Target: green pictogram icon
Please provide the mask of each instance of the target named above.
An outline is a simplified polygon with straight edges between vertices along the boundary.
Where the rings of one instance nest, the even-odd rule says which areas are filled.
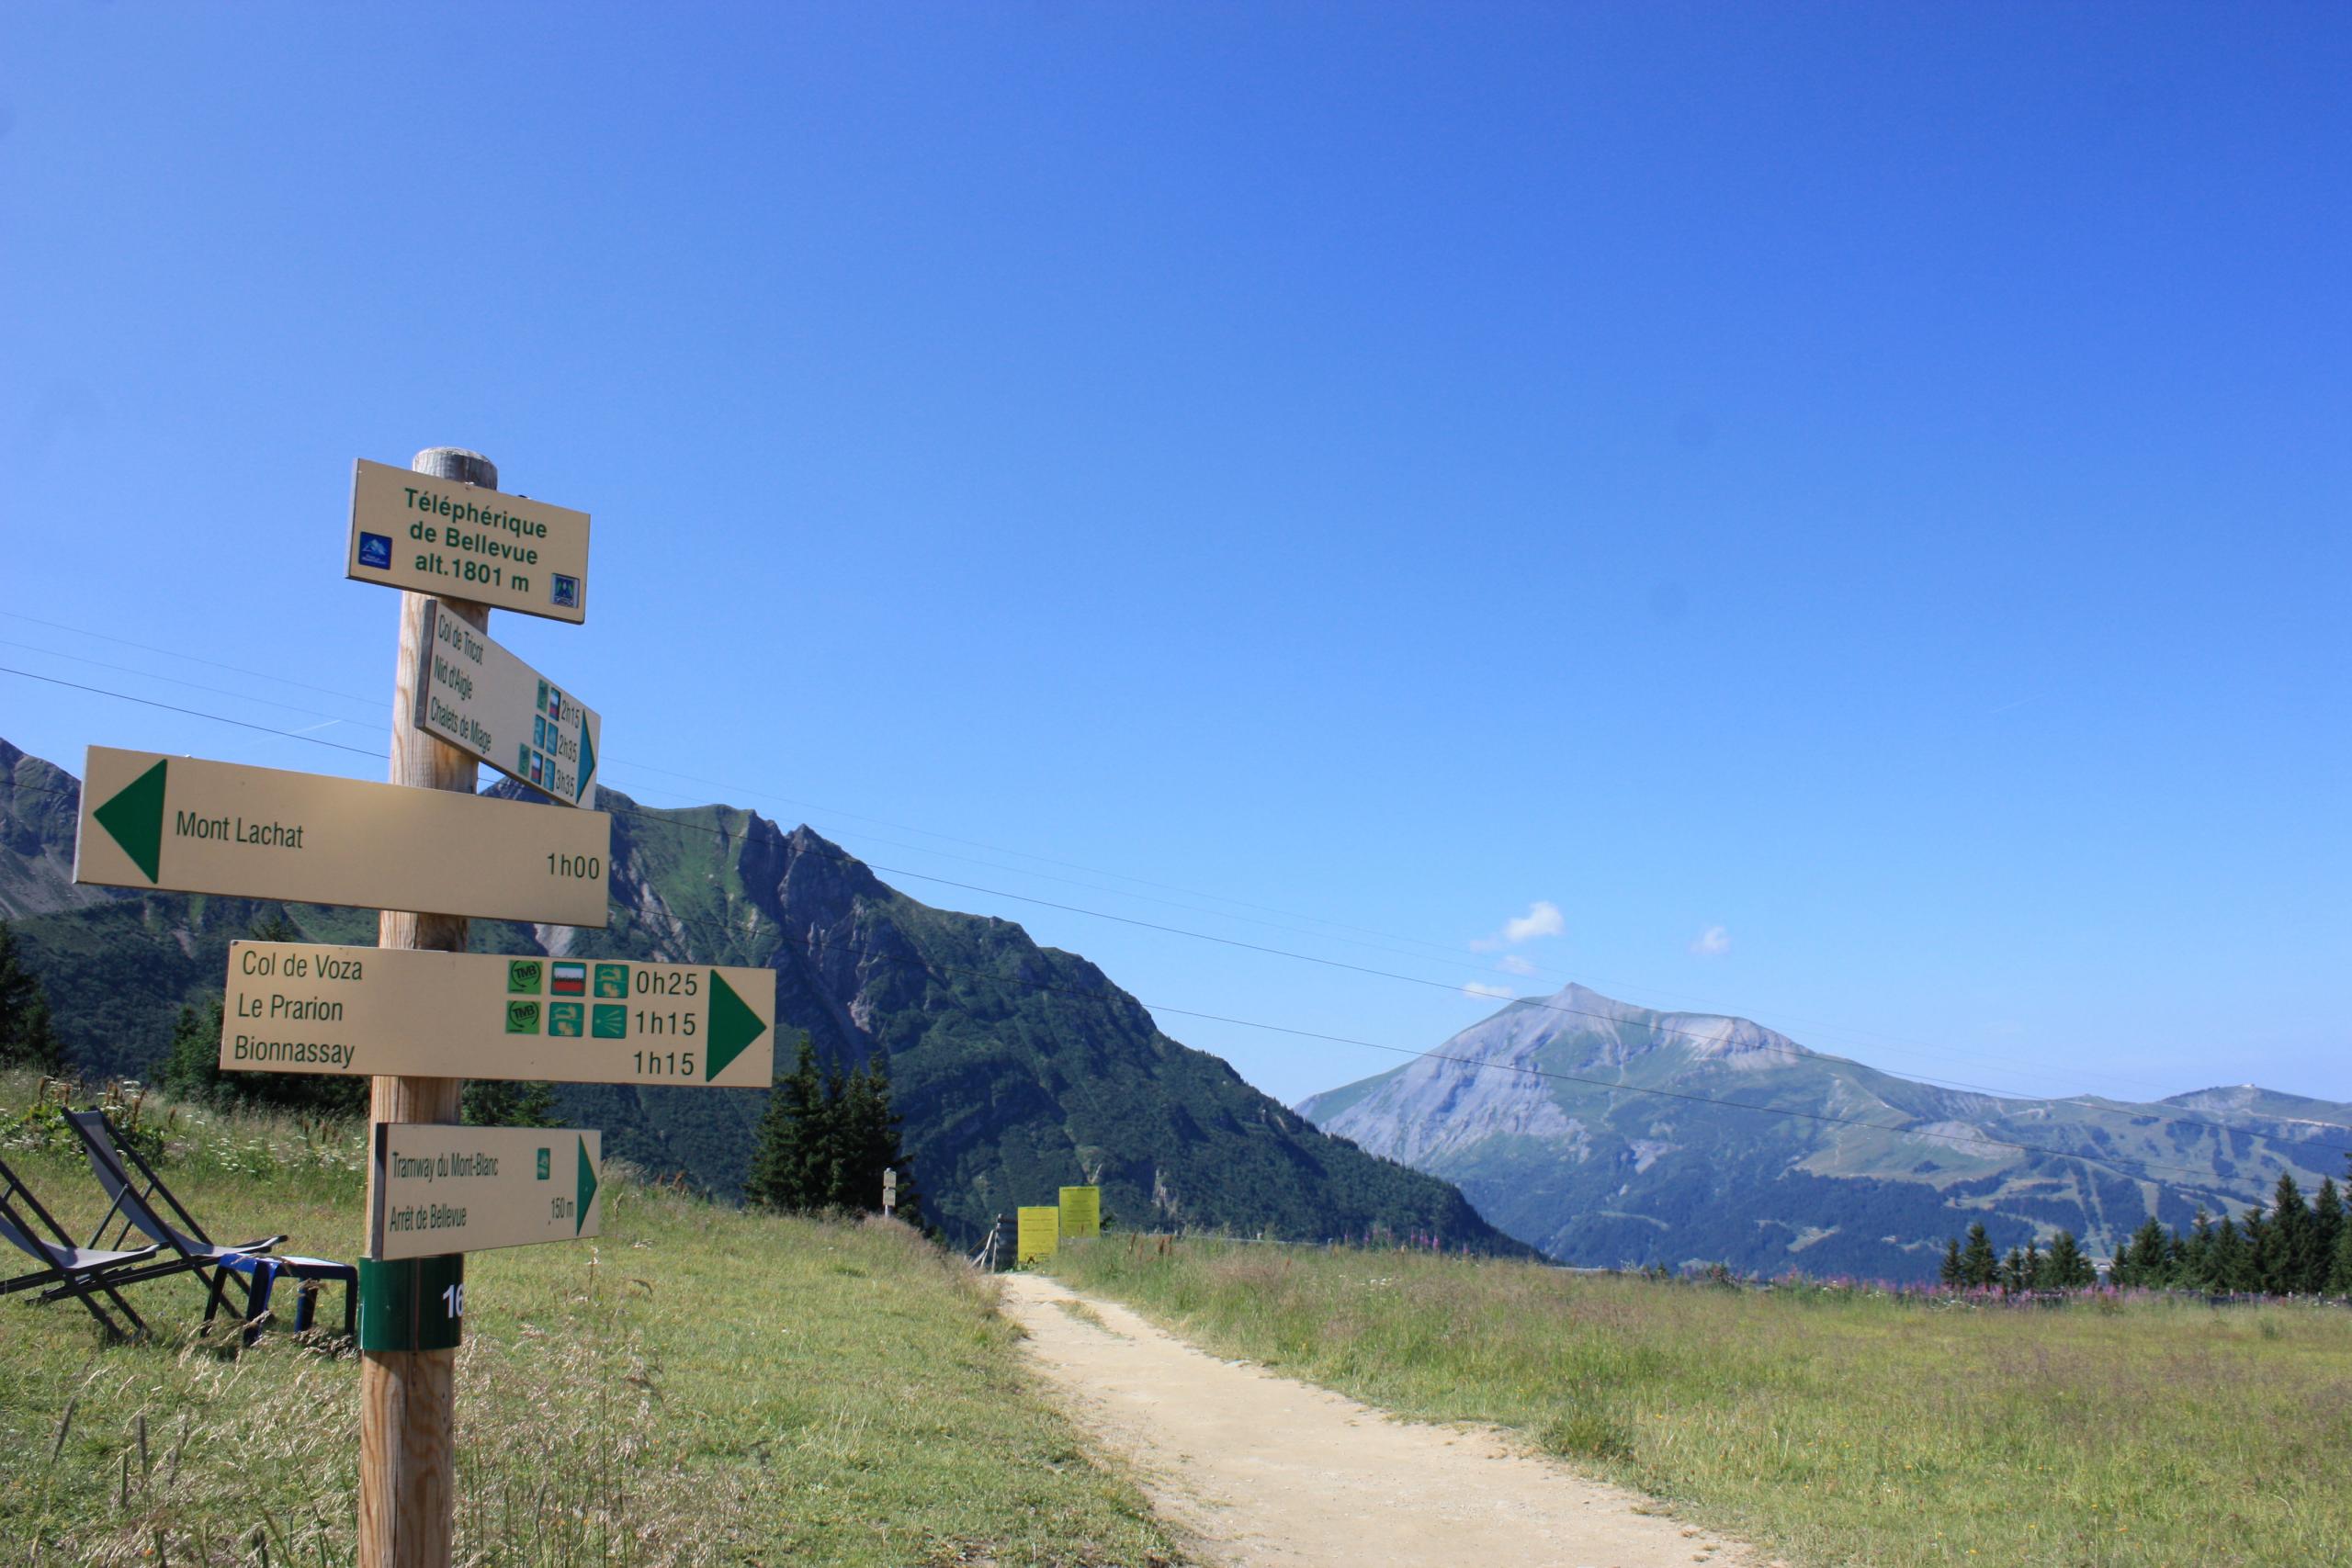
[[[548,1033],[552,1037],[579,1038],[583,1032],[583,1021],[584,1003],[558,1001],[549,1003]]]
[[[594,966],[594,994],[597,998],[626,999],[628,993],[628,969],[626,964],[599,963]]]
[[[618,1040],[627,1038],[628,1008],[622,1004],[600,1003],[593,1005],[591,1029],[593,1038]]]
[[[509,1001],[507,1008],[505,1031],[509,1033],[535,1034],[539,1032],[540,1016],[540,1004],[536,1001]]]
[[[510,994],[537,994],[542,987],[543,964],[537,960],[518,960],[510,962],[508,968],[507,989]]]
[[[537,1150],[536,1170],[537,1179],[543,1181],[550,1179],[551,1170],[551,1150],[547,1147],[541,1147]]]

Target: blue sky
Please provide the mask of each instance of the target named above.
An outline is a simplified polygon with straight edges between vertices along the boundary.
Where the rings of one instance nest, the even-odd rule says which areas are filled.
[[[1572,977],[1635,1001],[1733,1010],[1875,1065],[2009,1089],[2152,1095],[2237,1080],[2352,1100],[2346,1022],[2352,445],[2352,23],[2340,7],[1003,6],[877,7],[8,6],[0,30],[0,664],[376,748],[386,725],[396,599],[339,577],[352,460],[468,444],[499,461],[507,486],[594,515],[594,612],[583,628],[502,615],[493,633],[603,711],[610,782],[652,805],[722,798],[832,834],[921,898],[1013,918],[1152,1002],[1418,1050],[1484,1015],[1464,984],[1541,993]],[[93,741],[376,777],[371,760],[0,674],[0,735],[74,769]],[[1163,1012],[1163,1025],[1288,1100],[1402,1058]],[[1019,902],[1015,893],[1417,976],[1410,985]]]

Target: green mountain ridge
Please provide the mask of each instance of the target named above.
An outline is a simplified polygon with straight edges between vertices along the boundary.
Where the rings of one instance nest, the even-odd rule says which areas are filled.
[[[2199,1090],[2149,1105],[2095,1099],[2020,1099],[1926,1084],[1817,1052],[1743,1018],[1646,1010],[1572,985],[1552,998],[1515,1001],[1410,1064],[1306,1099],[1296,1108],[1323,1129],[1456,1183],[1489,1220],[1557,1260],[1600,1266],[1729,1262],[1741,1269],[1909,1279],[1932,1274],[1944,1239],[1982,1219],[2001,1248],[2067,1229],[2103,1255],[2152,1213],[2169,1226],[2267,1201],[2280,1171],[2292,1170],[2307,1193],[2325,1176],[2343,1177],[2352,1142],[2352,1108],[2248,1086]]]
[[[804,826],[788,833],[752,812],[725,807],[651,810],[602,789],[596,804],[614,814],[611,925],[605,931],[473,921],[473,950],[769,966],[777,974],[778,1060],[787,1062],[793,1032],[806,1029],[828,1061],[848,1066],[886,1051],[915,1179],[941,1229],[965,1242],[1021,1203],[1051,1202],[1059,1185],[1096,1182],[1112,1218],[1131,1225],[1184,1225],[1312,1241],[1383,1230],[1502,1252],[1526,1250],[1487,1224],[1450,1185],[1325,1135],[1211,1055],[1161,1034],[1145,1009],[1081,956],[1036,945],[1016,923],[933,908],[886,886],[857,860]],[[228,946],[265,916],[280,912],[309,940],[373,945],[374,913],[163,893],[130,894],[73,886],[69,875],[78,787],[70,775],[0,740],[0,894],[78,1066],[93,1073],[149,1077],[164,1054],[178,1005],[220,987]],[[717,1193],[738,1193],[767,1091],[565,1084],[557,1093],[560,1119],[605,1130],[607,1153],[659,1173],[682,1172]]]

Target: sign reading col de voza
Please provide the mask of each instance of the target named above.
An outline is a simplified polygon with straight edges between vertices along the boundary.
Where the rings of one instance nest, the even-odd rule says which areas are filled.
[[[585,513],[362,459],[356,464],[351,532],[345,566],[348,578],[575,623],[584,620],[590,522]]]

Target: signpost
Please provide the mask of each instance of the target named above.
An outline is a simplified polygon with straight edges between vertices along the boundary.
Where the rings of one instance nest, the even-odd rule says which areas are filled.
[[[590,810],[555,811],[525,803],[187,758],[94,746],[87,750],[74,875],[77,883],[605,928],[608,921],[609,816]]]
[[[578,624],[584,620],[590,524],[588,514],[494,490],[495,468],[468,453],[488,484],[361,460],[356,464],[346,576],[354,579]]]
[[[1054,1206],[1021,1206],[1017,1211],[1016,1263],[1024,1264],[1048,1259],[1056,1255],[1058,1242],[1058,1209]]]
[[[237,941],[231,945],[219,1064],[228,1070],[763,1088],[772,1084],[775,976],[771,970],[596,959],[580,960]]]
[[[368,1255],[382,1259],[407,1258],[596,1236],[600,1231],[601,1134],[597,1131],[388,1123],[375,1127],[375,1162],[379,1174],[371,1199]]]
[[[1100,1233],[1100,1194],[1098,1186],[1062,1186],[1058,1190],[1057,1239],[1075,1240],[1098,1236]]]
[[[438,603],[427,603],[416,681],[416,726],[477,756],[507,775],[567,806],[593,804],[601,730],[601,716],[462,618],[440,614]]]

